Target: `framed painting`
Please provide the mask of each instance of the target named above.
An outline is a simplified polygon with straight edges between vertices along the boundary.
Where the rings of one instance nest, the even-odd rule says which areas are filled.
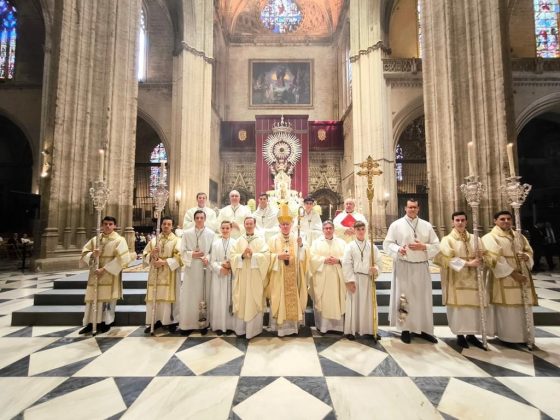
[[[299,107],[313,107],[313,60],[249,60],[250,88],[250,107],[266,108]]]

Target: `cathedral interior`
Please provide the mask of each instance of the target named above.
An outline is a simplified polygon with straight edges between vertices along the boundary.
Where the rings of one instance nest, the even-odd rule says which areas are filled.
[[[297,159],[286,163],[295,200],[311,195],[321,210],[322,221],[334,217],[348,197],[355,198],[357,211],[368,215],[374,241],[381,244],[391,223],[402,216],[409,197],[420,203],[420,217],[430,222],[440,238],[450,233],[453,211],[471,211],[460,187],[470,177],[485,186],[479,206],[481,235],[492,229],[494,212],[511,207],[504,189],[511,175],[532,187],[520,210],[522,230],[530,237],[547,222],[560,242],[560,46],[558,42],[560,2],[553,0],[0,0],[0,390],[1,418],[81,418],[135,418],[319,418],[419,417],[424,418],[560,418],[560,277],[560,252],[534,276],[540,306],[535,309],[537,350],[531,353],[491,342],[491,352],[457,348],[446,325],[439,275],[434,270],[434,316],[439,344],[403,347],[389,326],[381,326],[382,341],[349,341],[311,331],[287,341],[268,334],[248,342],[233,336],[143,336],[145,273],[124,272],[130,290],[116,328],[104,336],[85,338],[77,334],[86,276],[78,267],[81,249],[97,228],[96,209],[90,190],[101,180],[109,191],[104,213],[115,217],[132,254],[135,250],[135,233],[154,231],[156,186],[163,179],[170,195],[162,214],[173,216],[180,228],[185,212],[196,205],[197,192],[206,192],[209,206],[217,210],[229,204],[229,191],[238,190],[243,204],[276,187],[271,155],[281,160],[285,149],[297,149]],[[369,200],[367,179],[359,174],[359,165],[370,156],[382,173],[373,179],[374,197]],[[384,270],[378,292],[380,314],[388,305],[391,269]],[[290,136],[270,147],[278,127],[285,127]]]

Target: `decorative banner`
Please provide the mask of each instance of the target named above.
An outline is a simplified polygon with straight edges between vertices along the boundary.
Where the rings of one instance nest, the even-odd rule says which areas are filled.
[[[256,195],[274,189],[274,178],[266,161],[263,152],[263,147],[267,139],[273,132],[273,124],[280,122],[281,115],[262,115],[256,117]],[[293,129],[292,134],[300,141],[301,147],[301,157],[295,165],[293,169],[292,182],[291,189],[301,192],[304,197],[308,192],[309,164],[309,148],[308,115],[292,116],[284,116],[285,120],[290,123]]]

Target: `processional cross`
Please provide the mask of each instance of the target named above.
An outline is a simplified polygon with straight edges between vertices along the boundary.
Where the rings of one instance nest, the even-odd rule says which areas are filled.
[[[369,232],[371,248],[370,257],[370,263],[373,268],[374,265],[374,252],[373,248],[374,244],[373,237],[373,209],[374,187],[373,185],[374,177],[382,174],[384,172],[379,167],[379,163],[373,160],[370,154],[366,160],[356,165],[360,167],[360,169],[356,174],[359,176],[367,176],[367,196],[369,203]],[[377,333],[378,329],[378,320],[376,295],[375,278],[376,276],[372,276],[372,297],[373,311],[374,339],[378,341],[379,337]]]

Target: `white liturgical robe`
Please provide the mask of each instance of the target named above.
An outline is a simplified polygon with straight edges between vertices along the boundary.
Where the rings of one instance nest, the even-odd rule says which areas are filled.
[[[194,213],[199,210],[204,211],[206,215],[205,226],[213,231],[218,230],[217,218],[216,211],[213,209],[205,206],[204,208],[196,207],[190,208],[185,214],[183,222],[183,231],[194,227]]]
[[[206,228],[200,230],[194,227],[184,231],[181,242],[181,254],[185,268],[184,271],[180,295],[179,310],[179,328],[182,330],[192,330],[205,328],[199,322],[199,303],[205,298],[206,304],[209,312],[211,307],[210,296],[210,285],[212,273],[210,268],[204,266],[201,258],[193,258],[192,253],[197,250],[203,252],[205,257],[210,259],[210,255],[211,247],[215,237],[215,233],[210,229]]]
[[[344,329],[345,334],[373,335],[374,331],[373,317],[374,317],[372,277],[368,272],[371,266],[371,245],[369,241],[360,241],[356,239],[346,245],[342,264],[343,276],[346,283],[354,282],[356,287],[355,293],[351,293],[347,290],[346,301],[346,309]],[[381,257],[377,247],[374,246],[374,266],[379,272],[381,265]]]
[[[237,223],[237,227],[233,227],[231,233],[231,237],[235,239],[239,238],[245,231],[244,226],[244,222],[245,218],[252,215],[251,210],[246,206],[241,204],[234,208],[230,205],[227,206],[221,209],[218,217],[218,221],[217,225],[220,226],[223,221],[228,221]]]
[[[391,290],[389,314],[390,325],[402,331],[409,331],[415,333],[425,332],[433,335],[433,321],[432,282],[429,270],[429,259],[433,258],[439,251],[439,241],[430,223],[419,218],[412,219],[405,215],[391,224],[383,244],[383,248],[388,255],[393,258],[393,280],[391,286]],[[428,249],[421,251],[408,249],[405,256],[399,255],[399,248],[417,241],[425,243]],[[408,308],[408,314],[402,323],[399,317],[400,298],[404,295]]]
[[[232,301],[233,289],[233,276],[232,272],[223,276],[220,271],[224,262],[229,261],[231,264],[231,252],[237,241],[232,238],[225,239],[221,237],[213,242],[210,261],[211,263],[212,275],[210,299],[212,303],[209,313],[209,319],[212,330],[225,332],[229,330],[233,331],[238,335],[245,334],[245,323],[233,314],[233,305]],[[230,314],[230,307],[232,312]]]
[[[267,241],[279,232],[278,209],[272,208],[269,204],[265,209],[257,208],[253,215],[256,219],[256,225],[258,233],[265,238],[265,241]]]
[[[343,316],[345,312],[346,304],[346,289],[340,264],[326,264],[325,261],[329,256],[335,257],[341,260],[344,254],[344,250],[346,243],[341,239],[335,237],[329,241],[323,236],[314,241],[310,251],[310,266],[312,278],[315,324],[317,329],[324,333],[328,331],[343,331]]]

